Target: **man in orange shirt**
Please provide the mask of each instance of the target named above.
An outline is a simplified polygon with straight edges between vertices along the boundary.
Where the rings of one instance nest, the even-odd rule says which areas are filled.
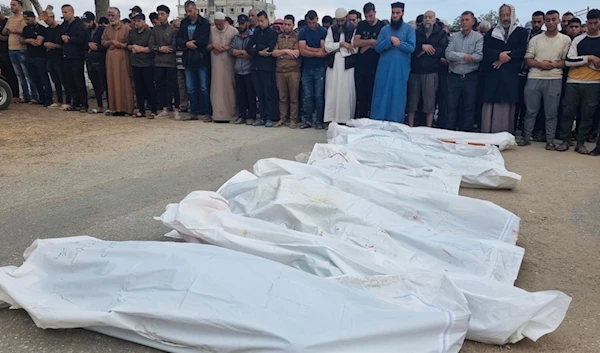
[[[24,102],[30,102],[33,97],[37,97],[38,93],[31,77],[25,66],[26,59],[25,57],[26,45],[20,42],[21,35],[26,25],[22,12],[23,0],[12,0],[10,4],[11,12],[14,14],[8,19],[7,23],[2,32],[2,34],[8,37],[9,56],[13,66],[14,70],[18,77],[23,94]]]

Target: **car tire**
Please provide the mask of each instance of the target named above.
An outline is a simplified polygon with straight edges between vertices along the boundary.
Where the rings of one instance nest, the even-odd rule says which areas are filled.
[[[12,97],[13,93],[11,88],[7,81],[4,81],[6,80],[0,78],[0,110],[6,110],[11,105],[12,101]]]

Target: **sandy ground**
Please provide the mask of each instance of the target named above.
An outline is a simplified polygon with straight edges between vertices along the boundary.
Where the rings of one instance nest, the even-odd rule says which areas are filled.
[[[161,240],[165,230],[150,218],[159,213],[167,203],[179,200],[190,191],[197,189],[214,189],[242,168],[250,168],[257,159],[268,157],[291,158],[301,152],[309,151],[314,143],[326,141],[324,132],[257,128],[224,124],[105,117],[55,111],[32,106],[14,106],[0,115],[0,265],[20,264],[23,250],[36,238],[88,234],[105,239],[132,239]],[[462,195],[493,201],[523,218],[519,243],[526,251],[517,285],[527,290],[558,289],[570,295],[573,301],[565,321],[556,332],[542,338],[536,343],[526,340],[514,345],[499,347],[466,342],[462,351],[467,353],[504,352],[600,352],[600,177],[600,158],[581,156],[571,151],[563,153],[545,151],[541,144],[508,151],[504,154],[508,169],[523,175],[523,183],[514,191],[461,190]],[[25,352],[156,352],[151,349],[83,330],[39,330],[23,311],[0,310],[0,352],[20,353]]]

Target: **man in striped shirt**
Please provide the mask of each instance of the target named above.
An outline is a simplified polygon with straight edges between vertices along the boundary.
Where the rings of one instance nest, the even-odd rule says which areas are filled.
[[[594,9],[587,13],[587,21],[588,33],[578,36],[573,40],[566,58],[566,65],[570,68],[567,81],[566,90],[563,102],[563,115],[560,125],[560,136],[566,137],[570,135],[573,121],[579,112],[581,116],[577,134],[577,140],[575,151],[581,154],[589,154],[596,156],[600,156],[600,146],[597,146],[590,154],[584,144],[592,128],[594,115],[600,99],[600,10]],[[557,147],[557,151],[565,151],[569,149],[568,137],[562,144]]]

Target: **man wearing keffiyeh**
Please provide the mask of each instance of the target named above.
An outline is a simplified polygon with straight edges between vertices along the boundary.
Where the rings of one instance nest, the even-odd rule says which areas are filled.
[[[518,93],[519,84],[518,75],[523,62],[527,47],[528,33],[526,29],[518,26],[513,5],[504,4],[499,8],[500,20],[497,26],[486,34],[484,38],[483,60],[482,66],[487,72],[483,98],[482,121],[482,132],[491,133],[506,131],[515,133],[514,119],[516,104],[519,100]]]

